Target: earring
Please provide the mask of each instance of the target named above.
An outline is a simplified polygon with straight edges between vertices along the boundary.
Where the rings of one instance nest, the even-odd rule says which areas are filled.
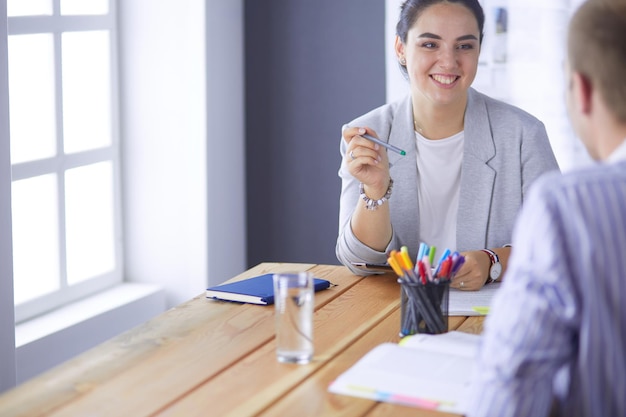
[[[402,66],[406,66],[406,60],[403,56],[401,59],[400,57],[400,63]]]

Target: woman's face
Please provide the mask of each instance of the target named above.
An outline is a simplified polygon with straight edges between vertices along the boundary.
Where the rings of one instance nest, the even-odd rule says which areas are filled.
[[[459,100],[465,100],[467,91],[476,76],[480,46],[479,42],[480,34],[477,21],[472,12],[463,5],[450,3],[440,3],[425,9],[408,32],[406,44],[396,39],[396,51],[400,60],[406,59],[406,65],[413,96],[420,100],[420,95],[435,105],[443,105],[455,103]]]

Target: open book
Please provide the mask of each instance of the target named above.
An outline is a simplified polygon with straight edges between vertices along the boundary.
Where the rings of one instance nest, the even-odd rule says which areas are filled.
[[[386,343],[377,346],[331,383],[329,388],[329,392],[445,412],[465,414],[467,410],[468,392],[480,336],[457,331],[452,331],[447,333],[436,335],[419,334],[406,337],[398,344]]]

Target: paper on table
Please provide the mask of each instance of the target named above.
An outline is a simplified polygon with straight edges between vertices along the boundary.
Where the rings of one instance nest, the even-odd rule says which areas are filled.
[[[448,316],[475,316],[488,314],[489,309],[493,297],[499,288],[501,284],[499,281],[485,286],[478,291],[464,291],[452,288],[451,288],[449,293],[448,312]]]
[[[480,337],[480,335],[473,334],[460,331],[450,331],[444,334],[435,335],[425,334],[416,334],[402,338],[398,344],[405,347],[415,348],[434,351],[444,354],[458,356],[464,356],[468,358],[474,358]]]

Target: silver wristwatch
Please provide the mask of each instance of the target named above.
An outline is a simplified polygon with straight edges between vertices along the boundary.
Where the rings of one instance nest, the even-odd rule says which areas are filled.
[[[497,254],[493,251],[489,249],[482,249],[483,252],[487,253],[490,258],[491,264],[490,270],[489,271],[489,275],[486,284],[489,284],[498,280],[501,275],[502,271],[502,266],[500,262]]]

